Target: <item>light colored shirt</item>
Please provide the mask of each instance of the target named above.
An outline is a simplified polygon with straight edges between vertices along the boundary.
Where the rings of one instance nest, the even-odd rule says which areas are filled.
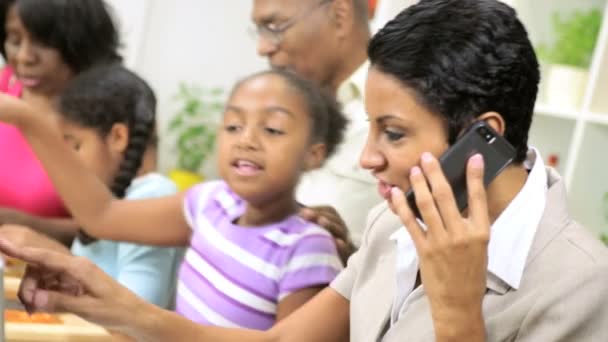
[[[185,216],[193,231],[191,242],[181,267],[179,275],[176,311],[190,320],[207,325],[265,330],[273,326],[279,302],[292,293],[307,288],[328,285],[342,268],[333,239],[327,231],[295,215],[273,224],[257,227],[238,226],[234,222],[243,215],[247,204],[232,191],[224,181],[215,181],[201,184],[188,191],[184,205]]]
[[[544,164],[537,149],[531,148],[523,165],[529,170],[529,175],[524,186],[512,201],[491,226],[491,237],[488,248],[488,277],[495,277],[515,290],[519,288],[527,258],[535,234],[545,208],[547,189],[547,176]],[[395,324],[401,315],[408,307],[408,297],[415,294],[412,291],[415,284],[419,266],[418,259],[413,241],[405,228],[403,227],[393,234],[390,239],[395,241],[397,250],[396,267],[396,294],[391,312],[391,324]],[[422,291],[421,287],[415,291]]]
[[[164,308],[171,308],[174,300],[176,272],[180,254],[179,248],[169,248],[157,247],[121,242],[102,240],[86,245],[75,239],[71,250],[74,255],[85,257],[91,260],[105,272],[136,294],[147,301]],[[161,197],[175,194],[177,189],[173,182],[160,174],[152,173],[135,179],[127,190],[125,198],[131,200]]]
[[[383,200],[377,192],[377,182],[368,170],[363,169],[359,164],[359,159],[365,144],[369,127],[364,106],[364,89],[369,65],[367,61],[346,81],[341,85],[338,91],[338,98],[349,121],[345,132],[343,141],[334,155],[326,161],[322,168],[307,173],[302,177],[297,190],[297,199],[303,204],[308,206],[327,205],[334,207],[345,222],[354,243],[358,245],[365,228],[367,213],[372,208]]]
[[[68,214],[44,169],[31,149],[28,143],[17,127],[6,124],[0,122],[0,207],[4,207],[14,209],[38,216],[47,217],[66,217]],[[12,71],[8,66],[0,70],[0,92],[17,97],[21,97],[22,85],[16,80]]]
[[[548,189],[542,217],[535,230],[535,234],[518,288],[514,289],[497,277],[488,276],[482,306],[487,341],[537,342],[542,341],[566,341],[603,342],[608,341],[608,308],[606,301],[608,294],[608,248],[587,229],[579,225],[569,214],[565,182],[554,169],[545,169]],[[397,254],[395,243],[389,237],[403,225],[385,201],[370,212],[368,226],[362,240],[361,248],[350,257],[347,268],[332,282],[331,287],[349,301],[350,341],[355,342],[383,341],[388,342],[400,342],[404,341],[427,342],[436,341],[431,305],[422,285],[408,296],[408,306],[396,323],[391,324],[391,311],[397,291],[395,278]],[[489,237],[501,244],[500,235]]]

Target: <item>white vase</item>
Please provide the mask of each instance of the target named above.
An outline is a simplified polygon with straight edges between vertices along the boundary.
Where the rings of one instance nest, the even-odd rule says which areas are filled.
[[[586,69],[564,65],[552,64],[547,68],[546,81],[544,83],[545,88],[544,96],[548,105],[566,109],[576,109],[580,108],[586,89],[588,78],[588,72]]]

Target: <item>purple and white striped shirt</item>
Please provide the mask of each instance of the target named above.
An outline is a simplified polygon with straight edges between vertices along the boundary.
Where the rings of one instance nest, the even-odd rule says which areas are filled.
[[[184,205],[185,216],[193,230],[190,246],[185,255],[178,280],[176,311],[191,320],[208,325],[266,330],[274,325],[278,302],[292,293],[302,289],[329,284],[341,270],[342,266],[332,237],[323,229],[294,215],[280,222],[266,226],[249,228],[236,225],[232,223],[245,212],[246,203],[228,188],[224,181],[213,181],[196,186],[187,193]]]

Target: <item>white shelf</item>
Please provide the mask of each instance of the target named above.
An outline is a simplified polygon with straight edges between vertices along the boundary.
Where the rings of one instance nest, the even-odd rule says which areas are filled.
[[[576,10],[587,10],[593,8],[603,8],[603,20],[589,70],[588,79],[580,108],[567,108],[546,103],[548,87],[546,83],[541,85],[529,138],[529,144],[538,148],[546,160],[551,154],[559,158],[558,170],[566,180],[570,205],[574,218],[596,234],[608,233],[608,214],[603,199],[604,193],[608,192],[608,159],[604,148],[608,143],[608,95],[608,51],[608,0],[508,0],[502,0],[513,4],[529,33],[535,47],[540,43],[550,44],[555,38],[551,16],[556,12],[566,15]],[[548,73],[551,69],[546,64],[541,69],[541,78],[545,83],[550,81]]]
[[[605,113],[590,113],[586,118],[586,120],[592,123],[603,125],[607,125],[608,127],[608,113],[604,114]],[[607,172],[608,174],[608,170],[606,170]]]
[[[606,176],[608,172],[608,160],[605,156],[605,146],[608,145],[608,125],[592,125],[587,125],[584,136],[580,149],[579,158],[574,170],[576,177],[573,179],[569,195],[570,208],[576,220],[580,222],[586,227],[597,233],[608,233],[608,215],[606,207],[603,200],[604,194],[608,193],[608,184]]]
[[[559,118],[563,119],[576,120],[580,117],[580,110],[574,109],[570,109],[566,108],[566,109],[542,103],[537,103],[534,110],[535,114],[539,115]]]
[[[563,174],[568,163],[570,143],[572,139],[576,125],[576,121],[569,119],[560,118],[552,116],[535,115],[532,124],[529,136],[528,144],[538,149],[546,164],[549,164],[551,157],[557,157],[557,163],[556,167],[559,172]]]

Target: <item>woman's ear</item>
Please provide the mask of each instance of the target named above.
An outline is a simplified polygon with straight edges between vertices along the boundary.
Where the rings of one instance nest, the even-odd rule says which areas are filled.
[[[115,123],[112,127],[106,139],[106,142],[112,151],[112,152],[121,154],[125,152],[127,148],[129,141],[129,129],[127,125],[123,123]]]
[[[506,129],[506,124],[503,118],[499,113],[495,112],[487,112],[477,117],[477,120],[482,120],[484,121],[495,130],[499,134],[504,136]]]
[[[322,143],[316,143],[311,146],[306,159],[304,167],[306,171],[314,170],[320,167],[323,163],[326,157],[326,145]]]

